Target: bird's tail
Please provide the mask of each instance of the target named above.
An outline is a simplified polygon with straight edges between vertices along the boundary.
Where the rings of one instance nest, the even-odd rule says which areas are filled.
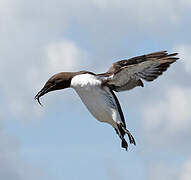
[[[124,137],[126,133],[127,134],[129,138],[130,144],[132,144],[136,145],[135,139],[134,138],[129,131],[130,130],[125,129],[127,128],[122,125],[124,124],[117,124],[117,128],[118,127],[116,131],[120,138],[121,138],[122,142],[121,141],[121,146],[127,150],[128,146],[128,144],[125,139]]]

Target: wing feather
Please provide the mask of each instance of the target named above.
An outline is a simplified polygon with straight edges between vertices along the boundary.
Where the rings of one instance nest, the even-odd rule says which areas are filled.
[[[152,81],[158,78],[158,76],[162,75],[164,71],[166,71],[170,66],[173,63],[180,58],[174,57],[178,54],[177,53],[169,54],[165,51],[159,51],[161,52],[157,52],[141,56],[139,56],[125,60],[120,61],[113,63],[108,72],[100,75],[105,76],[103,75],[107,76],[107,84],[113,87],[113,90],[120,91],[122,90],[120,89],[127,90],[131,89],[141,84],[140,83],[141,79],[148,81]],[[130,89],[128,85],[130,82],[131,84]]]

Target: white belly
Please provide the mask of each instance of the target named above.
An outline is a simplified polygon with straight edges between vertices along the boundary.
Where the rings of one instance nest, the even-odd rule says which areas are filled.
[[[76,91],[87,108],[94,117],[98,120],[102,122],[106,122],[112,125],[115,123],[112,116],[113,112],[115,109],[110,107],[107,102],[106,97],[105,98],[104,94],[100,94],[99,90],[100,89],[96,88],[90,91],[84,90],[83,89],[79,90],[80,89],[76,90]]]
[[[101,84],[99,80],[95,76],[88,74],[83,74],[82,75],[78,75],[78,76],[73,78],[71,82],[71,87],[74,88],[87,108],[94,117],[98,120],[102,122],[106,122],[110,124],[114,127],[116,127],[118,121],[121,121],[117,106],[113,97],[108,87],[101,87]]]

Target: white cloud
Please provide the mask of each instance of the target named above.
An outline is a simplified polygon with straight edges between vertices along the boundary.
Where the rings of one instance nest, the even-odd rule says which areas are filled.
[[[159,180],[161,179],[166,180],[190,180],[191,176],[191,160],[189,157],[188,159],[182,162],[177,163],[179,164],[174,163],[170,163],[167,161],[157,162],[153,162],[150,164],[148,169],[149,169],[148,173],[149,177],[150,180],[154,180],[152,179]]]
[[[176,148],[175,152],[183,152],[185,155],[190,153],[191,148],[190,144],[190,140],[191,132],[190,134],[191,122],[191,113],[190,109],[191,105],[191,88],[179,87],[169,87],[165,92],[163,91],[157,99],[147,102],[143,105],[141,110],[143,119],[141,131],[142,136],[145,143],[149,144],[148,149],[149,152],[152,148],[156,148],[156,150],[163,148],[165,146],[168,151],[173,151],[173,153]],[[177,144],[180,143],[180,145]]]
[[[80,49],[73,41],[65,40],[65,41],[54,43],[49,44],[46,52],[48,56],[48,61],[47,63],[49,71],[53,73],[57,73],[63,71],[76,71],[80,70],[80,68],[88,64],[88,53],[84,50]]]
[[[1,21],[3,18],[6,18],[6,16],[11,15],[17,8],[17,2],[19,1],[15,0],[1,0],[0,3],[0,12],[1,16],[4,16],[0,18]]]
[[[183,165],[181,169],[180,176],[180,178],[178,179],[183,180],[190,180],[191,178],[191,159],[188,159]]]
[[[51,1],[47,1],[46,4],[37,2],[39,6],[36,6],[37,1],[31,1],[28,3],[22,0],[14,1],[2,1],[2,9],[6,12],[0,22],[3,28],[0,32],[3,35],[1,41],[0,46],[3,51],[1,55],[0,70],[0,80],[3,93],[7,102],[7,109],[11,109],[11,112],[22,114],[26,109],[26,113],[36,111],[35,106],[31,106],[31,100],[40,85],[51,73],[64,70],[68,71],[73,70],[80,70],[82,64],[87,67],[88,61],[87,51],[82,49],[73,41],[69,40],[65,40],[57,42],[61,35],[65,38],[64,33],[69,24],[73,22],[72,20],[78,21],[89,32],[99,41],[96,47],[104,52],[106,48],[106,44],[100,43],[100,38],[110,44],[113,39],[120,39],[122,33],[128,33],[129,28],[133,27],[137,29],[137,24],[142,25],[144,24],[144,28],[149,29],[146,25],[150,24],[154,27],[157,23],[163,23],[164,17],[173,23],[169,18],[175,17],[176,20],[181,15],[175,10],[178,4],[171,0],[165,1],[157,1],[154,3],[150,1],[139,2],[125,1],[109,1],[105,0],[101,1],[98,0],[90,1],[83,0],[79,3],[64,1],[60,2],[60,7],[53,5]],[[105,8],[100,14],[99,8]],[[107,38],[108,33],[111,35],[109,41]],[[45,48],[46,50],[45,55],[43,49]],[[66,9],[63,11],[63,6]],[[88,7],[84,9],[81,7]],[[33,85],[31,88],[31,81]],[[113,23],[115,21],[116,25]]]
[[[181,0],[180,2],[186,7],[184,8],[189,8],[191,5],[191,1],[189,0]]]
[[[191,88],[183,88],[177,87],[175,88],[169,88],[168,90],[158,101],[154,103],[150,102],[144,106],[143,113],[145,125],[148,129],[153,129],[157,128],[162,124],[160,123],[165,124],[164,128],[168,130],[170,132],[177,133],[177,131],[183,131],[188,128],[191,124],[190,122],[191,118],[191,113],[190,109],[191,105]]]
[[[157,34],[156,38],[163,33],[165,42],[168,42],[168,36],[178,29],[175,25],[184,25],[184,13],[189,11],[190,1],[186,0],[182,1],[178,0],[136,1],[96,0],[90,1],[84,0],[78,1],[54,0],[41,1],[11,0],[2,0],[0,3],[0,32],[1,36],[0,47],[1,51],[0,56],[0,78],[1,96],[3,96],[0,118],[7,118],[10,114],[13,116],[25,116],[27,120],[32,116],[42,111],[33,99],[35,94],[48,78],[54,73],[61,71],[77,71],[89,66],[91,64],[87,50],[81,48],[80,41],[78,43],[74,40],[66,39],[66,31],[69,35],[68,29],[72,31],[70,36],[74,35],[81,36],[80,31],[84,31],[83,37],[89,40],[93,50],[95,60],[99,60],[101,66],[106,65],[103,61],[105,54],[119,54],[124,42],[128,42],[129,46],[124,48],[128,49],[127,54],[146,42],[145,35],[151,36],[153,32]],[[150,94],[145,91],[135,103],[142,104],[137,109],[138,111],[143,107],[144,121],[144,127],[152,140],[158,136],[157,140],[161,141],[166,138],[174,139],[182,133],[180,138],[183,138],[184,132],[188,133],[191,126],[190,119],[191,115],[189,110],[191,99],[190,87],[177,87],[174,88],[170,87],[161,97],[158,102],[153,101],[143,106],[140,99],[141,97],[144,104]],[[0,134],[1,163],[0,164],[0,179],[17,179],[15,180],[29,179],[29,177],[21,173],[22,169],[26,165],[21,160],[19,156],[19,147],[17,140],[13,140],[4,134]],[[180,57],[184,59],[184,66],[187,72],[191,73],[190,54],[190,45],[177,46],[177,51],[180,52]],[[185,176],[180,176],[183,178],[190,176],[187,170],[191,165],[187,165],[184,169]],[[77,23],[77,29],[73,28],[67,29],[71,25]],[[157,166],[154,171],[163,170],[165,169]],[[164,133],[162,140],[161,140],[161,133]],[[21,166],[18,166],[16,162],[20,162]],[[133,36],[133,41],[128,40]],[[136,42],[141,37],[143,40]],[[159,129],[155,134],[155,129]],[[11,152],[15,150],[16,154]],[[100,68],[95,65],[96,69]],[[172,142],[168,141],[171,146]]]
[[[4,107],[3,111],[7,113],[11,112],[16,115],[19,115],[28,117],[29,113],[30,115],[39,114],[43,110],[38,107],[34,100],[34,96],[37,92],[44,84],[46,80],[55,73],[62,71],[70,71],[79,70],[88,64],[89,64],[88,59],[88,55],[86,51],[81,49],[72,41],[67,40],[57,43],[51,43],[44,47],[45,51],[42,50],[41,54],[45,54],[39,56],[44,57],[37,63],[38,59],[34,61],[22,59],[17,59],[16,61],[12,61],[12,59],[7,59],[7,62],[0,62],[1,66],[0,76],[1,88],[4,95]],[[9,64],[13,65],[10,68]]]
[[[157,163],[158,162],[151,164],[148,169],[149,169],[149,175],[148,173],[149,177],[149,180],[162,180],[160,179],[167,180],[178,180],[178,173],[179,173],[175,167],[175,165],[168,164],[168,165],[164,163],[159,162]]]
[[[179,51],[179,56],[182,61],[181,61],[184,65],[185,70],[189,73],[191,73],[191,45],[189,44],[181,44],[183,45],[178,45],[175,49],[178,53]]]
[[[126,27],[130,25],[127,23],[131,23],[131,26],[137,25],[141,25],[144,29],[150,28],[151,25],[152,27],[153,28],[149,30],[159,31],[158,27],[160,27],[160,31],[167,30],[167,28],[171,23],[171,25],[179,23],[181,23],[181,19],[183,18],[182,9],[188,8],[191,4],[186,1],[176,0],[159,0],[153,1],[149,0],[141,1],[136,1],[126,0],[128,1],[120,0],[117,1],[113,0],[94,0],[89,4],[92,4],[97,8],[101,10],[101,13],[105,15],[104,17],[112,17],[112,19],[116,19],[120,22],[126,23]],[[165,28],[161,28],[161,24],[165,24]],[[110,14],[110,16],[107,15]]]
[[[29,165],[23,160],[22,159],[19,152],[20,148],[20,144],[17,138],[9,135],[3,130],[2,126],[0,126],[0,179],[11,180],[24,180],[29,179],[27,180],[38,179],[44,179],[44,173],[42,169],[36,167],[36,168]]]

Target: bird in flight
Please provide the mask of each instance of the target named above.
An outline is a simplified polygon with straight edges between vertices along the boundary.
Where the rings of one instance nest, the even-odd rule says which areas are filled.
[[[135,139],[131,134],[127,128],[124,116],[119,102],[114,92],[118,92],[125,91],[132,89],[138,86],[144,87],[143,80],[148,81],[153,81],[165,71],[166,71],[168,67],[179,58],[176,57],[177,53],[169,54],[165,51],[159,51],[161,52],[156,52],[119,61],[112,64],[112,65],[106,73],[98,74],[93,73],[88,71],[70,72],[61,72],[52,76],[45,84],[43,88],[39,91],[35,98],[41,106],[39,98],[51,91],[60,90],[67,88],[73,88],[77,93],[89,111],[98,121],[107,123],[111,125],[115,130],[117,134],[121,140],[121,146],[127,150],[128,146],[125,136],[127,133],[130,143],[136,145]]]

